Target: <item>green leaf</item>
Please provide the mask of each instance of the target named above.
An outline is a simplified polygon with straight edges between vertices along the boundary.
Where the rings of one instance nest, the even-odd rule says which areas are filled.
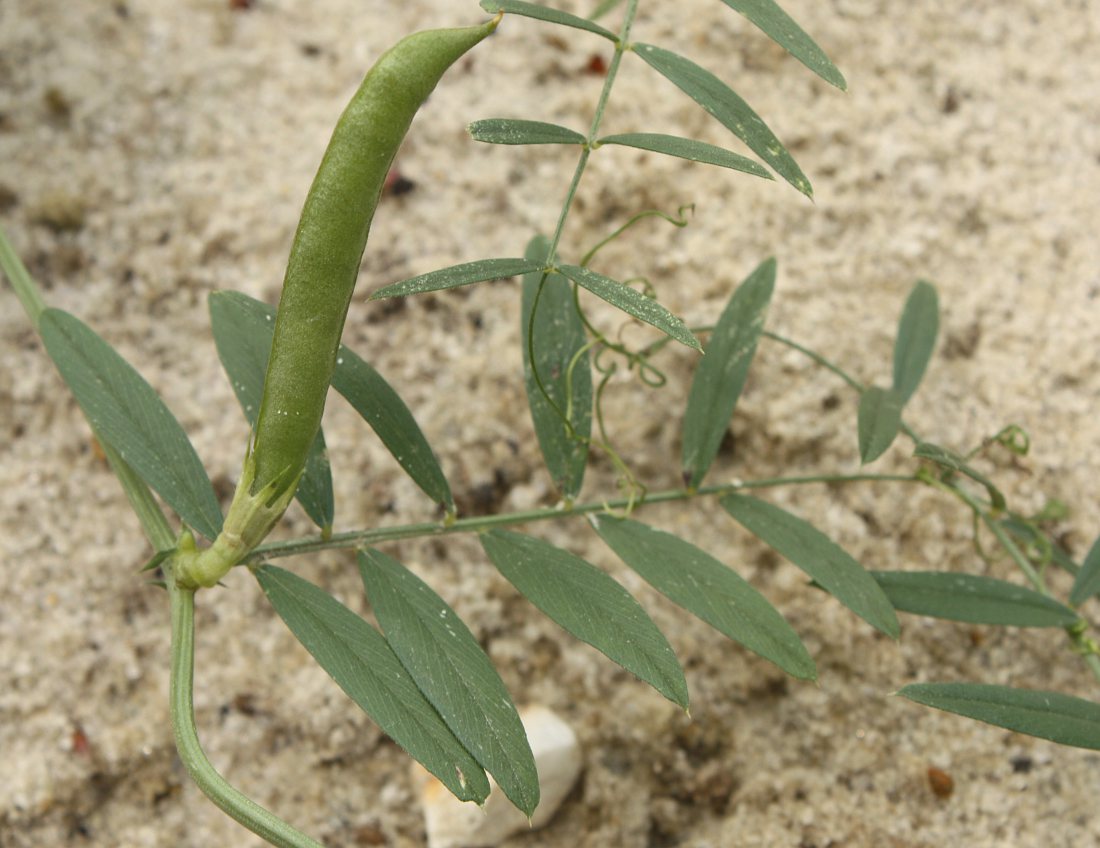
[[[478,120],[468,125],[467,129],[472,138],[477,141],[496,144],[511,145],[563,144],[572,145],[582,145],[586,143],[585,136],[571,129],[550,123],[528,120],[498,118]]]
[[[597,34],[614,42],[618,40],[615,34],[589,20],[555,9],[519,0],[481,0],[480,7],[492,15],[501,11],[583,30]],[[599,16],[595,12],[592,17],[594,19]]]
[[[48,352],[97,434],[110,444],[141,479],[151,488],[190,526],[209,539],[214,539],[221,529],[223,519],[216,495],[201,462],[182,427],[148,383],[107,343],[76,317],[57,309],[46,309],[39,316],[39,329]]]
[[[723,167],[743,172],[771,180],[775,178],[768,171],[752,159],[733,153],[722,148],[699,141],[669,135],[650,133],[629,133],[608,136],[598,140],[598,145],[621,145],[673,156],[687,160]]]
[[[490,786],[484,772],[417,687],[386,640],[369,624],[318,587],[285,570],[265,565],[255,572],[263,591],[294,635],[332,678],[388,735],[432,773],[460,800],[485,801]]]
[[[919,385],[932,355],[938,331],[938,296],[934,287],[928,282],[918,281],[911,291],[900,319],[894,353],[894,367],[893,388],[901,396],[903,404],[909,400]]]
[[[676,536],[656,530],[638,522],[602,515],[590,517],[591,525],[621,559],[661,593],[729,637],[799,679],[816,679],[816,666],[796,633],[775,608],[754,588],[731,569],[705,552]]]
[[[459,287],[479,282],[506,278],[543,270],[543,263],[533,263],[525,259],[507,258],[479,260],[450,267],[435,271],[386,286],[373,293],[369,299],[376,300],[398,296],[406,296],[444,289]]]
[[[928,460],[949,471],[963,474],[983,486],[987,491],[990,497],[992,507],[996,510],[1003,510],[1007,506],[1004,496],[988,478],[967,464],[960,455],[934,444],[924,442],[918,444],[914,451],[914,456],[923,459]]]
[[[1087,749],[1100,749],[1100,704],[1055,692],[1021,689],[1003,686],[966,683],[909,684],[896,694],[921,704],[974,719],[1000,727],[1062,744]]]
[[[713,74],[682,56],[649,44],[637,43],[634,47],[635,52],[652,67],[694,100],[735,135],[742,140],[790,184],[808,197],[812,198],[812,186],[790,154],[763,121],[743,99]]]
[[[562,265],[557,270],[571,280],[607,302],[636,318],[655,327],[685,345],[701,352],[702,348],[698,341],[682,321],[653,299],[622,283],[580,266]]]
[[[556,273],[547,275],[539,294],[540,271],[524,276],[521,315],[521,331],[526,392],[533,422],[542,453],[555,484],[569,500],[575,498],[582,487],[588,453],[588,439],[591,433],[593,393],[589,353],[578,354],[587,344],[585,328],[576,310],[572,287],[564,277]],[[547,393],[561,411],[568,414],[574,435],[570,435],[559,413],[550,404],[540,389],[532,368],[528,331],[537,293],[538,307],[533,345],[538,374]],[[526,255],[531,261],[545,260],[549,249],[549,239],[537,235],[527,246]],[[576,356],[570,381],[569,370]]]
[[[140,570],[140,572],[152,571],[161,566],[167,560],[175,554],[177,550],[171,549],[157,551],[143,566]]]
[[[847,84],[842,74],[828,58],[824,52],[780,7],[770,0],[722,0],[731,8],[747,18],[804,65],[827,82],[842,90],[847,90]]]
[[[879,584],[895,609],[909,613],[969,623],[1022,627],[1062,627],[1074,624],[1078,620],[1074,611],[1053,599],[1026,588],[1004,581],[982,576],[947,572],[918,572],[872,571],[872,575]]]
[[[892,638],[899,637],[900,628],[892,605],[873,577],[850,555],[807,522],[780,508],[749,496],[730,494],[721,499],[722,506],[744,527],[804,571],[825,590],[874,627]]]
[[[623,2],[623,0],[602,0],[592,12],[589,16],[589,19],[594,21],[613,10]]]
[[[861,394],[858,412],[858,438],[860,455],[862,464],[870,463],[879,457],[890,447],[897,435],[901,424],[902,398],[895,391],[871,386]]]
[[[332,387],[342,395],[374,431],[387,449],[415,483],[436,503],[441,505],[447,513],[454,513],[455,506],[450,486],[434,453],[408,407],[396,392],[378,372],[354,352],[342,345],[339,350],[332,380]]]
[[[426,584],[397,561],[375,550],[367,550],[359,553],[359,569],[374,612],[389,644],[413,680],[460,742],[495,779],[509,799],[530,818],[539,802],[539,778],[522,722],[508,692],[488,657],[457,614]]]
[[[210,294],[208,302],[215,345],[234,392],[250,425],[254,427],[262,398],[264,381],[273,338],[275,309],[242,293],[222,291]],[[331,530],[334,518],[334,499],[331,472],[322,431],[319,430],[308,455],[304,471],[295,495],[310,518],[325,532]]]
[[[685,709],[688,703],[688,694],[683,672],[668,642],[635,599],[613,579],[581,558],[538,539],[503,530],[494,530],[481,536],[482,545],[496,568],[531,602],[566,631],[592,646]]]
[[[762,331],[776,276],[776,262],[773,257],[760,264],[735,291],[728,302],[707,344],[704,357],[698,362],[689,395],[684,418],[682,461],[685,483],[693,489],[699,485],[717,454],[744,385]]]
[[[1100,538],[1098,538],[1092,546],[1086,557],[1081,569],[1078,573],[1070,595],[1070,604],[1078,606],[1100,591]]]

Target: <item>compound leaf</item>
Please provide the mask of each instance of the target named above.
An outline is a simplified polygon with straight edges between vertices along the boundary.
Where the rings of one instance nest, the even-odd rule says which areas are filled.
[[[383,636],[360,617],[313,584],[285,570],[266,565],[255,572],[264,593],[295,636],[331,677],[388,735],[431,772],[460,800],[485,801],[490,788],[484,772],[421,692]]]
[[[47,351],[97,434],[112,447],[133,471],[173,509],[185,523],[209,539],[214,539],[221,530],[223,520],[217,497],[202,464],[182,427],[153,389],[111,346],[80,320],[67,312],[52,308],[43,310],[39,317],[39,329]]]
[[[653,326],[685,345],[701,352],[703,348],[681,319],[674,315],[655,300],[622,283],[580,266],[562,265],[557,270],[566,277],[602,299],[637,319]]]
[[[897,435],[901,422],[902,398],[893,390],[870,387],[861,394],[858,412],[858,439],[861,462],[867,464],[878,458],[890,447]]]
[[[584,144],[586,140],[585,136],[568,128],[545,122],[517,119],[496,118],[478,120],[468,125],[467,130],[474,140],[487,143],[510,145],[564,144]]]
[[[790,154],[755,111],[737,94],[713,74],[691,61],[670,51],[653,45],[639,43],[634,45],[635,52],[652,67],[695,101],[745,143],[796,189],[811,198],[813,193],[810,183]]]
[[[1013,731],[1075,747],[1100,750],[1100,704],[1055,692],[1014,688],[1005,686],[968,683],[931,683],[908,685],[896,693],[914,702],[974,719]]]
[[[722,506],[744,527],[808,574],[818,584],[843,604],[874,627],[892,638],[898,638],[900,628],[892,605],[873,577],[846,552],[806,521],[776,506],[746,495],[730,494],[721,499]]]
[[[722,0],[726,5],[743,15],[808,68],[827,82],[845,91],[847,86],[843,76],[818,45],[812,40],[786,12],[771,0]]]
[[[726,150],[720,147],[695,140],[670,135],[651,133],[628,133],[607,136],[598,140],[599,146],[605,144],[626,146],[672,156],[687,160],[724,167],[772,180],[775,178],[764,168],[753,160]]]
[[[688,693],[683,671],[666,639],[635,599],[612,578],[581,558],[538,539],[508,531],[494,530],[481,535],[482,545],[493,564],[519,591],[552,620],[577,638],[591,645],[653,687],[670,700],[687,709]]]
[[[882,588],[895,609],[909,613],[968,623],[1022,627],[1065,627],[1073,624],[1078,618],[1074,611],[1053,599],[1026,588],[1004,581],[983,576],[945,572],[918,572],[872,571],[872,575]]]
[[[585,328],[576,310],[572,288],[567,279],[556,273],[550,273],[540,287],[541,272],[534,272],[524,276],[521,315],[521,331],[526,392],[533,422],[543,456],[554,482],[568,499],[575,498],[582,486],[588,454],[588,439],[591,433],[593,393],[590,362],[588,352],[581,353],[587,342]],[[526,257],[533,261],[546,258],[550,240],[538,235],[527,246]],[[534,348],[534,363],[543,387],[557,408],[553,407],[544,395],[535,376],[530,353]],[[533,339],[529,338],[532,312],[537,298],[537,310]],[[560,414],[568,414],[572,435],[567,429]]]
[[[543,263],[534,263],[528,260],[513,258],[497,258],[480,260],[444,268],[386,286],[373,293],[369,299],[376,300],[399,296],[407,296],[428,292],[459,287],[479,282],[506,278],[543,270]]]
[[[583,30],[599,35],[612,41],[619,40],[615,34],[589,20],[552,8],[519,0],[481,0],[480,7],[489,13],[494,14],[501,11]],[[593,12],[593,19],[599,16]]]
[[[938,296],[934,287],[928,282],[918,281],[911,291],[900,319],[894,352],[893,388],[901,396],[903,404],[907,402],[919,385],[932,355],[938,331]]]
[[[210,294],[208,301],[212,330],[218,354],[234,392],[250,425],[254,427],[262,398],[264,381],[273,338],[275,309],[242,293],[222,291]],[[325,532],[331,530],[334,518],[334,499],[332,477],[323,434],[320,429],[310,450],[295,496],[311,519]]]
[[[600,515],[589,520],[600,536],[624,562],[664,595],[735,641],[797,678],[816,679],[815,664],[794,630],[766,598],[730,568],[697,547],[673,535],[657,530],[635,521]]]
[[[717,453],[744,385],[762,331],[776,276],[776,262],[774,258],[765,261],[736,289],[727,304],[705,348],[706,355],[698,362],[692,383],[685,412],[682,451],[682,464],[686,484],[693,488],[700,484]]]
[[[539,802],[539,781],[533,757],[522,723],[509,693],[479,643],[451,607],[426,584],[397,561],[374,549],[359,552],[359,570],[373,609],[388,643],[414,681],[461,743],[496,780],[508,798],[529,817]]]

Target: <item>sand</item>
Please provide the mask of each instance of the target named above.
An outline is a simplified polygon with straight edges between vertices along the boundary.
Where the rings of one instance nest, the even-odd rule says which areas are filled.
[[[1100,14],[1091,3],[897,3],[856,0],[786,4],[848,76],[850,92],[832,90],[717,1],[644,2],[634,37],[685,52],[732,83],[789,146],[816,187],[813,204],[787,186],[624,149],[597,151],[561,244],[571,259],[638,210],[696,204],[687,229],[647,222],[600,254],[598,269],[621,277],[647,275],[665,305],[696,325],[714,320],[735,284],[768,255],[779,258],[779,280],[768,326],[824,352],[868,383],[887,384],[896,318],[915,279],[933,280],[942,296],[941,344],[907,419],[925,437],[964,450],[1013,421],[1031,433],[1033,453],[1019,460],[994,451],[981,463],[1024,513],[1056,497],[1072,508],[1052,529],[1080,559],[1099,530],[1095,352],[1100,346],[1100,69],[1095,56]],[[584,745],[585,778],[547,829],[511,839],[506,846],[1035,846],[1096,844],[1100,757],[943,715],[890,696],[910,681],[967,680],[1048,688],[1097,699],[1098,689],[1059,631],[1009,631],[905,617],[899,644],[877,635],[709,504],[648,509],[639,515],[712,551],[765,593],[797,629],[819,665],[819,684],[797,683],[666,601],[626,570],[577,522],[529,529],[609,569],[647,607],[682,659],[692,696],[691,718],[537,613],[492,570],[472,537],[386,547],[435,586],[481,639],[518,702],[543,702],[572,722]],[[248,433],[212,348],[205,299],[228,287],[274,301],[300,204],[335,119],[373,58],[407,31],[479,20],[474,0],[184,2],[3,0],[0,4],[0,221],[53,304],[80,315],[143,372],[183,423],[223,497],[231,494]],[[0,546],[5,591],[0,606],[0,845],[245,846],[260,844],[203,799],[176,760],[167,715],[167,597],[136,572],[151,552],[76,408],[6,285],[0,289],[0,424],[4,430]],[[385,306],[365,302],[377,286],[460,261],[518,254],[531,234],[554,226],[576,154],[565,149],[488,147],[466,139],[463,124],[487,116],[528,117],[585,129],[602,82],[590,59],[607,54],[598,38],[514,18],[449,75],[416,122],[397,165],[415,188],[382,204],[344,338],[390,380],[414,410],[466,511],[525,509],[555,500],[526,413],[520,377],[516,286],[502,283]],[[404,754],[372,725],[296,644],[247,573],[233,573],[223,589],[199,596],[196,715],[211,758],[235,783],[329,846],[419,846],[425,837]],[[763,343],[712,481],[858,469],[854,394],[801,357]],[[824,529],[869,568],[944,568],[1020,580],[1004,558],[988,565],[975,556],[967,514],[933,490],[864,485],[787,489],[768,496]],[[333,401],[324,421],[336,475],[338,529],[431,520],[434,511],[345,403]],[[668,350],[669,386],[656,393],[625,379],[609,388],[608,428],[631,466],[655,489],[677,485],[680,417],[693,357]],[[637,60],[624,62],[605,130],[674,132],[741,149],[718,124]],[[337,552],[282,562],[366,612],[351,556]],[[585,500],[614,493],[614,472],[602,456],[590,468]],[[911,470],[910,446],[901,440],[874,468]],[[950,798],[932,793],[929,766],[954,778]],[[283,534],[313,532],[296,506]],[[622,322],[596,308],[613,332]]]

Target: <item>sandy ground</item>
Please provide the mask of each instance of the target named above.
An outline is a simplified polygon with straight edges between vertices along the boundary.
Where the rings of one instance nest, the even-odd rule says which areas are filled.
[[[866,381],[888,381],[894,321],[915,278],[935,280],[943,300],[942,343],[909,421],[929,438],[963,449],[1012,421],[1031,431],[1033,456],[985,464],[1025,512],[1056,496],[1074,508],[1056,530],[1079,558],[1099,528],[1096,352],[1100,345],[1100,69],[1096,4],[1034,0],[979,3],[791,0],[788,6],[848,75],[850,94],[829,89],[717,1],[646,2],[635,37],[684,51],[731,81],[789,145],[816,186],[816,205],[785,186],[620,149],[596,154],[562,244],[571,258],[636,210],[695,203],[694,221],[683,232],[648,223],[606,251],[600,269],[622,276],[649,275],[665,304],[695,324],[714,320],[733,285],[768,255],[778,255],[781,275],[769,325],[827,353]],[[547,830],[514,838],[507,846],[1036,846],[1097,844],[1100,757],[970,723],[889,697],[909,681],[967,679],[1099,694],[1059,632],[1009,632],[905,618],[900,645],[877,636],[709,505],[647,510],[647,520],[684,534],[734,566],[783,609],[819,663],[820,685],[796,683],[657,596],[572,524],[532,530],[608,568],[636,593],[668,635],[688,671],[693,720],[534,612],[489,566],[472,538],[387,548],[434,584],[481,638],[518,701],[542,701],[569,718],[585,744],[586,777]],[[82,316],[143,371],[183,422],[224,497],[230,494],[247,433],[210,343],[205,295],[223,287],[274,300],[301,201],[335,118],[372,58],[408,30],[479,20],[474,1],[260,0],[244,11],[225,0],[0,0],[0,220],[52,303]],[[168,631],[165,595],[135,573],[149,549],[77,411],[6,286],[0,290],[0,424],[2,428],[0,658],[0,846],[197,846],[258,844],[199,796],[175,758],[166,714]],[[554,500],[526,416],[519,371],[516,287],[503,283],[414,301],[391,312],[364,299],[377,285],[466,259],[517,254],[532,232],[552,227],[573,163],[569,151],[483,147],[464,138],[463,124],[479,117],[516,115],[585,128],[602,80],[585,70],[600,40],[515,19],[448,77],[416,123],[399,165],[416,189],[382,206],[345,338],[392,381],[419,417],[465,509],[516,509]],[[197,715],[211,758],[239,785],[330,846],[422,845],[423,832],[404,757],[310,661],[243,572],[199,599]],[[778,347],[764,344],[714,479],[857,468],[854,398],[838,381]],[[868,486],[775,492],[871,567],[933,567],[1013,576],[1006,561],[987,567],[973,554],[967,517],[936,493]],[[336,476],[339,528],[425,520],[433,511],[349,409],[334,401],[325,420]],[[611,388],[609,426],[623,452],[653,487],[675,485],[688,353],[669,352],[670,386],[656,396],[628,382]],[[734,146],[719,126],[638,61],[626,62],[605,128],[674,132]],[[364,610],[349,556],[335,553],[286,563]],[[584,496],[599,499],[614,486],[607,461],[593,465]],[[926,779],[931,765],[954,777],[954,794],[938,799]],[[880,463],[883,470],[911,467],[900,442]],[[295,507],[286,533],[311,532]]]

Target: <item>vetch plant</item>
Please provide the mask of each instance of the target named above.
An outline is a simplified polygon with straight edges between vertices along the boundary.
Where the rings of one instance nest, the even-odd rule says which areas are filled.
[[[352,699],[459,798],[480,803],[488,796],[490,775],[516,807],[530,815],[539,803],[538,775],[512,699],[475,637],[434,589],[377,546],[409,538],[477,532],[490,563],[546,616],[686,709],[690,698],[684,673],[668,641],[636,600],[613,578],[574,554],[532,535],[526,527],[542,521],[585,522],[630,569],[675,603],[799,680],[816,679],[815,660],[780,612],[729,566],[691,542],[643,523],[647,503],[712,501],[869,625],[893,639],[901,634],[896,611],[972,623],[1065,629],[1071,647],[1100,679],[1100,652],[1079,609],[1100,590],[1100,542],[1078,566],[1045,534],[1037,517],[1019,514],[973,460],[986,451],[1028,452],[1028,437],[1011,426],[970,450],[952,450],[918,434],[903,420],[936,347],[939,306],[934,287],[917,282],[900,316],[890,387],[865,386],[823,355],[764,328],[779,266],[767,258],[738,286],[713,326],[690,327],[659,303],[648,280],[623,281],[591,267],[602,247],[651,217],[684,227],[686,217],[642,209],[579,258],[560,257],[561,240],[591,156],[607,145],[625,146],[785,182],[810,198],[811,182],[762,118],[717,75],[667,48],[630,40],[640,0],[603,3],[589,19],[527,2],[483,0],[493,20],[471,28],[418,33],[399,43],[371,69],[337,126],[303,210],[277,310],[238,292],[215,292],[209,302],[216,349],[253,430],[232,501],[224,517],[206,471],[180,425],[140,375],[78,318],[50,307],[1,234],[0,262],[58,369],[84,411],[146,530],[170,599],[172,624],[172,721],[181,758],[200,787],[220,808],[274,845],[318,845],[240,793],[213,769],[199,743],[192,710],[194,598],[241,564],[250,570],[287,626]],[[518,276],[516,306],[522,331],[523,378],[537,439],[562,503],[555,507],[486,516],[460,516],[445,475],[409,409],[375,369],[339,342],[374,210],[395,153],[419,106],[451,65],[495,30],[506,15],[518,15],[606,42],[611,52],[603,88],[586,132],[532,119],[485,118],[468,127],[474,140],[494,144],[555,144],[577,149],[577,164],[553,230],[528,241],[522,256],[475,260],[384,286],[370,296],[379,301]],[[915,444],[910,474],[839,473],[706,483],[761,342],[780,345],[813,359],[859,395],[854,431],[862,462],[871,464],[903,434]],[[779,486],[866,481],[932,487],[959,501],[974,519],[976,541],[987,534],[1017,566],[1027,587],[982,576],[934,571],[869,571],[807,521],[750,493]],[[351,403],[440,513],[420,524],[336,531],[331,472],[320,424],[330,384]],[[606,387],[624,369],[655,389],[668,379],[659,363],[674,340],[697,357],[682,425],[681,487],[654,492],[619,451],[605,422]],[[929,682],[900,690],[908,699],[1063,744],[1100,749],[1100,705],[1058,693],[980,684]],[[649,132],[600,134],[621,62],[639,60],[692,98],[761,160],[688,138]],[[327,549],[353,550],[380,631],[310,581],[272,564],[277,559]],[[724,0],[818,76],[843,90],[845,79],[807,34],[771,0]],[[642,347],[628,343],[593,318],[592,295],[663,335]],[[270,543],[266,537],[295,497],[320,530],[314,537]],[[586,466],[598,452],[618,471],[620,490],[581,499]],[[1044,573],[1053,566],[1076,574],[1068,599],[1052,598]],[[620,6],[617,32],[597,22]],[[176,528],[154,494],[181,520]]]

